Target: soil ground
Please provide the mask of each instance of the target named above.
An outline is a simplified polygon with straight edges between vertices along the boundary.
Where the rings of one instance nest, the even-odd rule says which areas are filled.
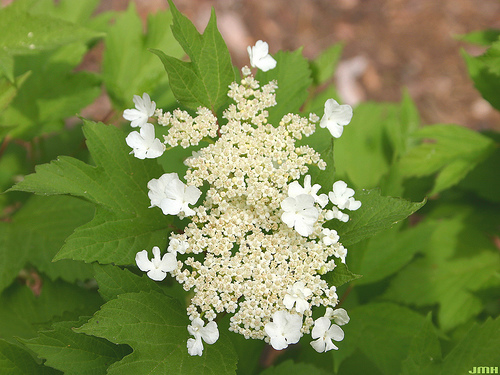
[[[344,47],[341,61],[337,72],[336,83],[343,101],[352,104],[365,100],[384,101],[399,101],[405,87],[418,106],[424,124],[453,123],[479,130],[492,129],[500,131],[500,115],[476,91],[468,75],[461,50],[473,55],[482,54],[486,49],[459,41],[455,36],[478,30],[489,29],[500,29],[500,1],[496,0],[175,0],[176,6],[192,20],[201,32],[204,28],[210,15],[210,7],[215,7],[219,26],[233,57],[233,62],[240,67],[248,63],[247,46],[260,39],[269,42],[271,54],[281,49],[293,50],[302,46],[305,57],[313,58],[326,48],[335,43],[343,43]],[[141,15],[145,18],[147,14],[167,7],[167,0],[134,0]],[[102,0],[99,10],[124,10],[127,6],[128,0]],[[13,0],[1,0],[4,4]]]

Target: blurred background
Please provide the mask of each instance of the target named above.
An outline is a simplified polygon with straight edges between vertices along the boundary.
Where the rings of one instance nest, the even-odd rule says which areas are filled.
[[[418,105],[424,124],[454,123],[478,130],[493,129],[500,131],[500,116],[476,91],[467,73],[461,50],[473,55],[483,54],[485,48],[459,41],[457,36],[477,30],[500,29],[500,0],[263,0],[176,0],[175,4],[202,31],[209,19],[211,6],[215,8],[220,30],[232,54],[234,64],[240,67],[248,63],[247,46],[260,39],[269,42],[271,54],[281,49],[292,50],[302,47],[305,57],[314,58],[323,50],[334,43],[344,43],[343,53],[335,79],[342,101],[353,105],[361,101],[399,101],[405,87]],[[166,0],[134,0],[143,19],[149,14],[168,7]],[[105,96],[85,112],[95,118],[104,118],[109,108]],[[102,0],[98,11],[125,10],[130,2],[125,0]],[[86,60],[84,69],[99,69],[100,52],[98,47]],[[13,0],[1,0],[4,5]]]

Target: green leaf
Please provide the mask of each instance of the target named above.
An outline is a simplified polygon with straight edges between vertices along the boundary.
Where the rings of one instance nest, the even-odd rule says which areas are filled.
[[[103,264],[113,262],[120,265],[133,264],[136,252],[156,246],[163,246],[166,242],[168,226],[172,219],[163,215],[160,210],[147,208],[150,204],[147,193],[147,181],[161,176],[162,170],[154,160],[139,160],[128,154],[130,150],[125,142],[125,134],[120,130],[112,126],[85,121],[84,130],[89,150],[97,166],[88,165],[79,160],[63,156],[49,164],[37,166],[35,174],[29,175],[10,190],[27,191],[45,195],[68,194],[84,198],[97,206],[95,217],[91,222],[78,228],[67,240],[61,251],[57,254],[56,259],[70,258],[87,262],[97,261]]]
[[[312,73],[313,80],[315,85],[320,85],[333,78],[334,72],[341,55],[343,47],[343,44],[338,43],[331,46],[325,50],[314,60],[310,62],[310,66]]]
[[[466,373],[470,371],[474,371],[474,367],[488,366],[488,371],[490,366],[497,366],[500,362],[500,353],[498,349],[500,345],[500,318],[493,320],[489,318],[481,325],[474,323],[467,334],[463,338],[444,359],[441,375]]]
[[[424,176],[439,172],[438,176],[431,194],[440,192],[458,183],[471,170],[480,162],[484,160],[494,149],[494,144],[490,139],[478,133],[461,126],[453,125],[435,125],[424,127],[415,133],[415,137],[424,140],[420,145],[411,149],[400,161],[400,168],[405,176]]]
[[[500,285],[497,274],[500,266],[500,258],[489,240],[475,230],[460,218],[448,219],[441,218],[430,222],[436,229],[427,248],[422,248],[426,253],[426,257],[418,259],[402,270],[392,281],[384,297],[399,302],[419,306],[428,306],[439,304],[438,320],[442,329],[447,330],[467,321],[472,317],[477,316],[483,309],[481,301],[477,295],[477,291],[488,287]],[[466,257],[452,257],[453,253],[466,254]],[[474,253],[470,254],[470,249],[474,249]]]
[[[36,363],[30,353],[17,346],[0,339],[0,371],[2,374],[15,375],[51,375],[62,374],[62,373],[54,369]]]
[[[491,72],[484,62],[477,57],[470,56],[464,51],[462,51],[462,55],[465,60],[469,74],[473,81],[477,90],[481,93],[482,97],[486,100],[495,108],[500,111],[500,97],[498,94],[498,88],[500,85],[500,76]]]
[[[16,283],[4,290],[0,297],[0,337],[12,342],[14,337],[29,339],[36,336],[37,329],[41,327],[47,327],[62,316],[69,316],[75,318],[81,315],[91,315],[103,301],[95,291],[90,291],[78,286],[60,281],[54,282],[40,275],[39,285],[34,286],[40,288],[39,295],[34,295],[33,291],[27,286]],[[36,284],[36,278],[31,281]],[[35,276],[29,275],[27,277],[33,278]]]
[[[327,281],[330,286],[336,286],[337,288],[349,282],[357,279],[362,278],[362,275],[358,275],[353,273],[348,269],[346,264],[342,263],[339,258],[335,258],[336,268],[332,271],[328,272],[323,278]]]
[[[121,359],[126,355],[131,354],[131,348],[125,345],[116,345],[106,340],[92,336],[74,332],[72,328],[81,326],[87,319],[82,318],[80,321],[68,321],[56,323],[52,326],[52,329],[40,332],[38,337],[28,340],[23,340],[24,344],[41,358],[46,359],[46,365],[62,371],[67,374],[83,375],[92,374],[98,375],[102,374],[106,374],[107,368],[113,363]]]
[[[481,30],[462,35],[457,36],[457,39],[467,42],[480,45],[487,46],[491,45],[493,42],[497,41],[500,36],[500,30],[490,29],[485,30]]]
[[[95,277],[96,281],[99,286],[99,292],[103,299],[107,301],[116,298],[121,294],[133,292],[147,291],[154,291],[162,293],[161,287],[147,276],[140,277],[125,269],[121,269],[112,265],[100,265],[96,264],[94,267],[95,271]]]
[[[77,41],[85,42],[103,35],[60,19],[45,16],[29,14],[28,9],[22,9],[32,5],[27,1],[20,1],[16,4],[0,9],[0,48],[12,54],[27,53],[53,48]]]
[[[76,2],[69,0],[62,0],[55,2],[52,0],[37,0],[30,8],[30,13],[37,15],[49,15],[56,18],[62,19],[69,22],[79,24],[85,24],[89,23],[91,17],[99,4],[99,0],[83,0]]]
[[[62,246],[66,238],[78,227],[91,219],[94,211],[93,207],[87,202],[69,197],[41,197],[33,196],[28,201],[13,217],[11,222],[6,226],[5,243],[0,249],[0,255],[4,261],[0,265],[0,291],[10,284],[12,280],[26,263],[30,263],[54,280],[58,278],[71,282],[91,278],[93,274],[92,267],[83,263],[69,260],[65,260],[52,264],[52,259]]]
[[[279,365],[268,368],[260,373],[260,375],[287,375],[291,374],[296,375],[325,375],[330,374],[322,369],[320,369],[311,364],[305,363],[296,363],[292,360],[288,360],[279,364]]]
[[[0,71],[3,71],[9,80],[14,81],[13,61],[12,56],[19,54],[30,54],[49,49],[53,49],[74,42],[86,42],[104,35],[62,20],[45,15],[41,15],[31,14],[30,12],[33,1],[19,1],[9,6],[0,9]]]
[[[340,237],[342,244],[346,247],[362,240],[373,236],[379,232],[392,226],[412,214],[424,205],[426,201],[414,203],[400,198],[386,197],[381,196],[377,189],[371,190],[364,190],[355,194],[355,199],[362,202],[361,207],[357,210],[349,213],[350,219],[347,223],[335,222],[334,229],[336,229]]]
[[[469,191],[472,191],[484,199],[494,202],[500,203],[500,174],[491,172],[500,169],[500,148],[497,147],[493,153],[485,160],[477,165],[458,186]],[[493,138],[495,134],[494,132],[491,136],[496,142],[500,142],[500,137]]]
[[[236,356],[229,340],[223,333],[214,345],[204,344],[203,356],[190,356],[187,351],[186,343],[189,336],[187,329],[189,322],[184,310],[176,300],[153,291],[148,293],[131,293],[123,294],[103,305],[100,311],[96,313],[91,320],[77,331],[105,338],[117,344],[129,344],[135,351],[120,361],[113,364],[108,371],[109,375],[120,374],[124,375],[141,373],[154,374],[197,374],[202,373],[225,374],[234,374],[236,369]]]
[[[176,101],[168,84],[168,80],[162,65],[154,55],[147,50],[151,48],[162,48],[169,51],[171,55],[181,58],[182,50],[174,38],[172,33],[166,25],[170,24],[172,19],[170,11],[162,11],[148,17],[147,24],[147,31],[144,35],[142,21],[137,13],[133,2],[130,2],[127,11],[120,14],[106,36],[106,49],[103,57],[102,74],[106,89],[115,107],[120,110],[131,107],[133,95],[138,95],[142,96],[143,92],[148,92],[158,106],[170,106]]]
[[[436,332],[436,330],[432,323],[431,315],[429,313],[419,332],[413,339],[411,343],[408,356],[402,363],[401,375],[418,375],[422,374],[431,375],[438,374],[440,369],[441,353],[441,347]]]
[[[486,52],[482,55],[478,57],[478,60],[482,62],[486,68],[487,67],[490,72],[500,77],[500,41],[495,41]]]
[[[394,147],[391,142],[396,142],[399,146],[404,140],[405,130],[399,118],[399,108],[394,104],[364,103],[355,108],[353,118],[349,125],[345,127],[342,136],[335,143],[335,152],[334,156],[337,178],[351,183],[354,188],[373,188],[378,186],[382,177],[388,172],[393,160]],[[402,134],[393,141],[397,137],[393,134]]]
[[[371,238],[370,239],[360,254],[355,254],[361,259],[357,262],[359,266],[354,268],[364,276],[357,284],[367,284],[379,281],[395,273],[410,261],[419,250],[426,248],[430,237],[434,230],[434,224],[430,223],[424,223],[416,226],[401,230],[401,228],[397,227],[386,230]]]
[[[0,78],[0,112],[2,112],[11,102],[17,94],[20,88],[29,76],[32,73],[28,72],[16,78],[14,83],[9,81],[6,79]]]
[[[341,361],[335,362],[337,367],[345,359],[357,351],[365,355],[384,375],[399,374],[401,370],[401,362],[408,357],[414,338],[420,334],[421,328],[425,322],[425,318],[409,309],[388,303],[372,303],[349,310],[350,322],[341,328],[345,331],[345,339],[338,344],[340,350],[336,353]]]
[[[20,56],[16,57],[15,74],[20,75],[30,70],[31,73],[8,108],[0,114],[0,122],[1,126],[9,127],[11,137],[23,137],[27,139],[49,132],[57,131],[63,128],[65,119],[74,115],[84,107],[92,102],[100,93],[100,79],[94,74],[86,72],[74,72],[75,67],[79,64],[87,51],[87,47],[80,43],[63,46],[55,51],[46,51],[34,55]]]
[[[268,109],[269,115],[268,122],[275,125],[278,125],[283,116],[289,113],[298,113],[308,96],[308,89],[312,83],[311,73],[307,59],[302,56],[302,48],[292,52],[279,51],[274,57],[277,62],[277,67],[266,72],[259,70],[256,75],[256,79],[263,85],[273,80],[277,81],[278,88],[276,92],[276,97],[277,105]]]
[[[185,62],[166,54],[159,50],[150,50],[161,59],[168,74],[171,88],[176,98],[185,106],[195,109],[199,106],[209,107],[215,114],[227,100],[227,88],[235,79],[229,52],[225,43],[217,28],[215,11],[212,10],[211,18],[203,34],[199,34],[193,24],[175,8],[173,2],[169,0],[169,4],[173,17],[172,32],[179,43],[190,58],[191,62]]]

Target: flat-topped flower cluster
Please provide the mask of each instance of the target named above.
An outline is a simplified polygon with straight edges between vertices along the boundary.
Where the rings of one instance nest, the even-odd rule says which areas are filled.
[[[135,156],[142,159],[161,156],[167,145],[186,147],[199,144],[202,139],[211,142],[184,161],[188,169],[182,181],[176,173],[167,173],[148,183],[151,206],[160,208],[164,214],[191,218],[182,233],[171,233],[165,255],[161,258],[160,247],[153,248],[154,259],[150,262],[146,249],[136,255],[137,266],[155,280],[161,281],[169,274],[182,284],[185,290],[195,292],[186,311],[192,323],[187,329],[194,338],[186,342],[190,355],[201,355],[203,350],[202,339],[211,345],[219,337],[215,318],[222,313],[231,313],[230,330],[249,338],[263,339],[279,350],[299,341],[304,334],[312,333],[312,346],[320,352],[338,348],[331,342],[343,340],[343,330],[338,326],[347,323],[349,319],[344,309],[331,309],[339,303],[336,288],[327,284],[322,275],[335,269],[335,257],[345,263],[347,251],[342,245],[336,231],[325,226],[329,220],[348,221],[346,210],[356,210],[362,204],[354,199],[354,192],[342,181],[335,182],[328,193],[320,193],[321,186],[313,183],[308,169],[313,166],[323,170],[327,167],[319,153],[309,146],[297,146],[296,141],[315,132],[317,123],[329,129],[333,136],[339,137],[352,116],[352,108],[340,105],[332,99],[326,101],[323,119],[313,114],[306,118],[293,114],[286,114],[278,124],[267,124],[268,108],[276,104],[277,83],[273,81],[262,86],[254,79],[249,68],[244,67],[242,82],[230,84],[228,95],[233,101],[223,115],[225,123],[221,125],[209,109],[200,107],[195,118],[184,111],[176,110],[169,114],[157,109],[147,94],[133,98],[137,108],[125,112],[124,117],[141,128],[140,132],[132,132],[126,139]],[[161,126],[169,127],[163,143],[154,136],[154,126],[147,121],[154,115]],[[260,59],[251,66],[257,66],[265,57],[266,67],[274,64],[262,52],[257,49],[257,44],[250,55]],[[313,320],[313,307],[327,307],[326,316]]]

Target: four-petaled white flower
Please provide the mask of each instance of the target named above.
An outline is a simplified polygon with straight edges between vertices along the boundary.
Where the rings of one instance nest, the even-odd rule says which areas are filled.
[[[325,104],[324,114],[320,122],[320,127],[325,128],[326,126],[334,138],[338,138],[342,135],[343,131],[343,126],[348,125],[352,118],[353,114],[352,107],[346,104],[342,105],[339,105],[338,102],[333,99],[328,99]]]
[[[163,174],[159,179],[153,179],[149,181],[147,186],[151,190],[147,193],[151,201],[151,207],[158,206],[165,215],[177,215],[182,212],[186,216],[191,216],[196,213],[187,205],[192,204],[196,204],[202,192],[197,187],[185,185],[178,177],[177,173]]]
[[[336,341],[341,341],[344,337],[344,333],[342,329],[336,324],[332,324],[329,318],[325,316],[317,319],[312,330],[311,337],[316,340],[310,343],[313,348],[318,352],[324,352],[328,351],[332,349],[338,349],[338,347],[333,344],[332,339]]]
[[[313,224],[318,220],[319,214],[318,209],[314,205],[315,202],[313,197],[308,194],[301,194],[295,197],[288,197],[280,204],[284,212],[281,217],[282,221],[286,223],[288,227],[293,228],[301,235],[306,237],[313,233]]]
[[[142,99],[139,95],[134,95],[133,99],[136,109],[126,109],[124,112],[123,117],[127,120],[131,121],[131,126],[135,127],[139,126],[140,127],[144,126],[148,121],[149,117],[153,116],[155,112],[156,106],[156,102],[152,101],[147,93],[143,93]]]
[[[188,353],[192,356],[196,355],[201,356],[203,351],[203,344],[202,339],[208,344],[212,344],[216,342],[219,337],[219,333],[216,321],[209,322],[205,327],[203,320],[199,318],[195,318],[192,322],[187,328],[189,333],[195,337],[193,338],[189,338],[187,342]]]
[[[185,252],[189,246],[187,241],[182,241],[176,238],[171,238],[168,246],[167,251],[174,253],[186,254],[185,253]]]
[[[167,253],[161,258],[159,247],[155,246],[152,250],[154,258],[150,261],[148,258],[148,253],[145,249],[141,251],[136,254],[135,260],[138,267],[141,271],[147,272],[147,276],[156,281],[162,281],[166,276],[167,272],[171,272],[177,268],[177,261],[175,253]]]
[[[288,288],[288,292],[283,299],[283,303],[287,309],[291,310],[295,304],[295,308],[298,313],[303,314],[305,310],[309,308],[309,304],[306,299],[308,297],[312,294],[312,289],[305,287],[304,282],[299,281],[294,284]]]
[[[330,307],[328,307],[325,313],[325,317],[329,318],[330,319],[334,319],[335,323],[339,325],[339,326],[347,324],[350,320],[350,318],[348,315],[346,310],[342,308],[339,308],[334,310]]]
[[[352,189],[347,187],[347,184],[343,181],[339,180],[334,183],[332,191],[329,194],[330,201],[340,209],[348,209],[352,211],[357,210],[361,206],[361,202],[354,199],[353,196],[356,192]]]
[[[270,343],[274,349],[279,350],[285,349],[288,345],[297,343],[300,339],[302,335],[301,331],[302,325],[302,317],[296,314],[293,314],[287,311],[277,311],[272,316],[272,322],[267,323],[264,328],[270,339]]]
[[[129,134],[126,138],[126,142],[128,146],[132,147],[133,150],[129,153],[133,153],[135,157],[140,159],[151,158],[156,158],[162,155],[165,150],[165,146],[159,139],[155,138],[155,132],[153,124],[146,123],[141,127],[140,132],[134,131]]]
[[[269,54],[269,48],[268,43],[258,40],[254,47],[248,46],[247,49],[250,59],[250,63],[252,67],[256,67],[264,72],[275,68],[277,63],[275,59]]]
[[[288,197],[295,197],[302,194],[307,194],[311,195],[318,204],[323,208],[328,202],[328,197],[325,193],[318,196],[317,193],[322,186],[318,184],[311,185],[311,176],[307,174],[304,178],[304,187],[302,187],[298,181],[294,181],[289,185],[288,190]]]
[[[322,232],[324,236],[322,240],[325,245],[332,245],[338,242],[339,238],[337,231],[326,228],[323,228]]]

